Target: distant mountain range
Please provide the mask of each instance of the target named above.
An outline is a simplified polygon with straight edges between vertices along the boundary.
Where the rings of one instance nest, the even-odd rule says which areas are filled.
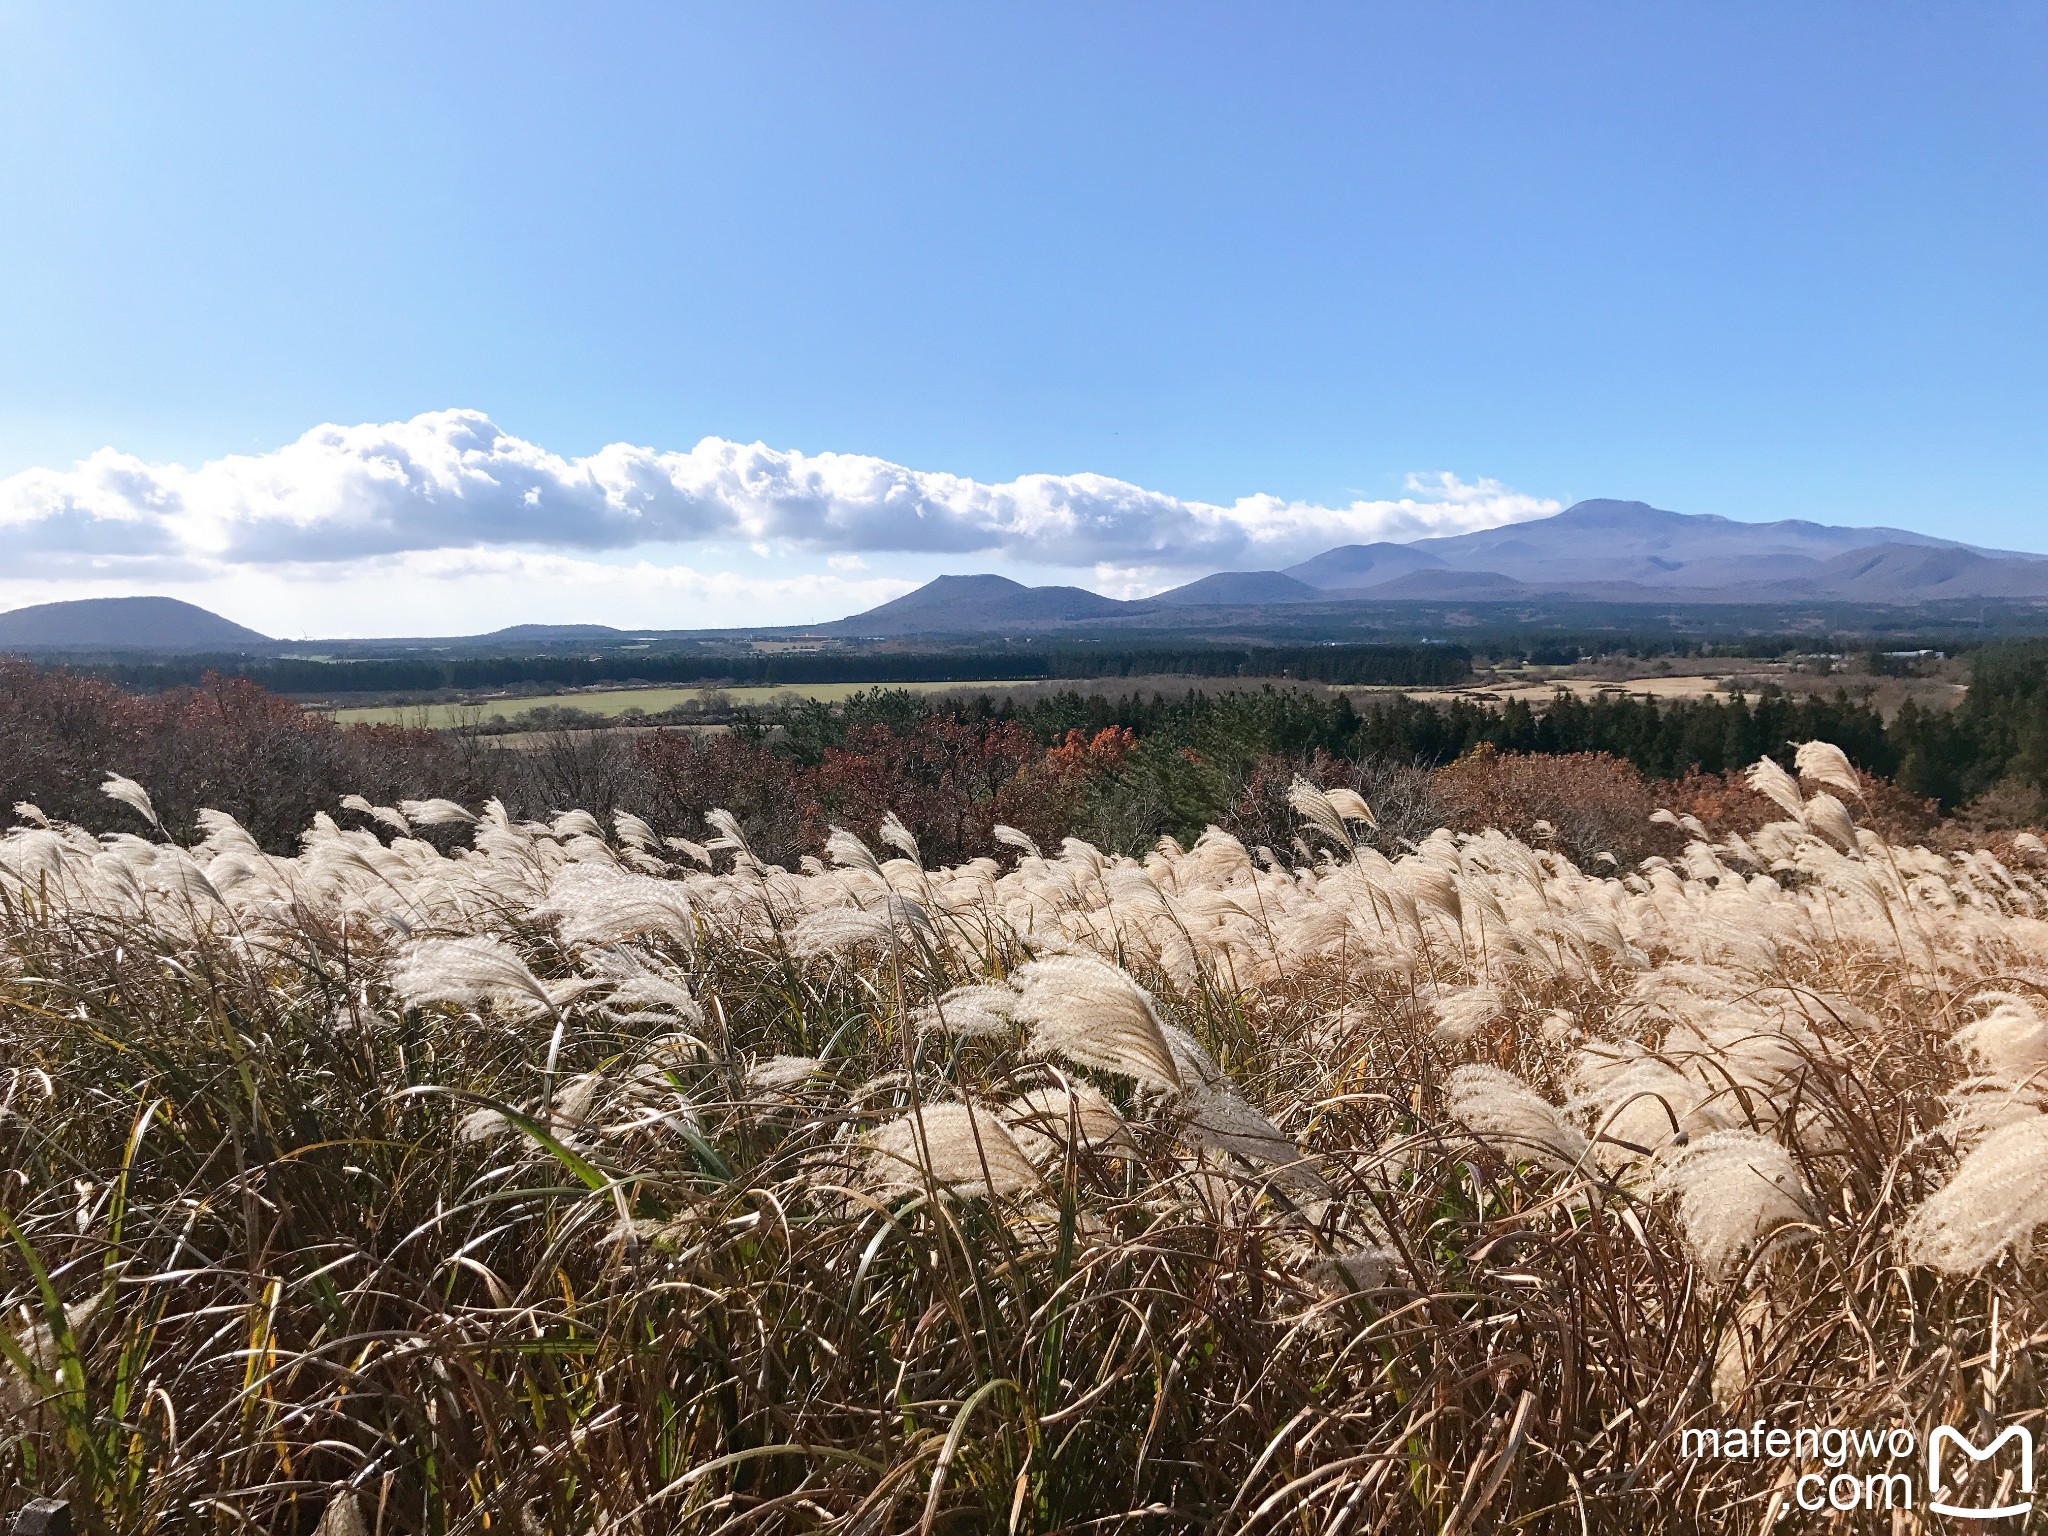
[[[1354,549],[1402,552],[1414,564],[1359,583],[1309,575],[1299,566],[1288,573],[1326,588],[1376,585],[1420,568],[1492,572],[1531,585],[1566,586],[1619,582],[1662,588],[1724,589],[1818,574],[1825,562],[1850,551],[1886,546],[1963,549],[1968,546],[1899,529],[1838,527],[1803,521],[1744,523],[1713,515],[1679,514],[1636,502],[1589,499],[1549,518],[1402,545],[1359,546]],[[1333,551],[1304,564],[1315,568],[1343,551]]]
[[[996,576],[942,577],[893,602],[822,628],[829,632],[880,637],[1070,628],[1112,622],[1153,628],[1193,621],[1198,611],[1296,609],[1305,604],[1502,603],[1538,599],[1590,604],[1708,604],[1813,603],[1903,606],[1960,599],[2048,602],[2048,557],[1985,549],[1890,527],[1840,527],[1796,520],[1760,524],[1668,511],[1639,502],[1589,499],[1551,517],[1462,535],[1337,547],[1280,571],[1220,572],[1145,599],[1122,603],[1073,587],[1029,587]]]
[[[1363,613],[1427,613],[1432,623],[1474,604],[1539,624],[1541,613],[1728,605],[1893,609],[1954,602],[2048,605],[2048,557],[1976,547],[1899,529],[1839,527],[1798,520],[1759,524],[1666,511],[1638,502],[1590,499],[1547,518],[1457,536],[1336,547],[1283,570],[1219,572],[1145,599],[1124,602],[1075,586],[1030,586],[993,574],[943,576],[876,609],[795,633],[846,638],[1015,636],[1097,630],[1228,630],[1290,634],[1349,633]],[[0,613],[0,651],[279,652],[281,644],[186,602],[158,596],[51,603]],[[629,634],[605,625],[522,624],[461,641],[469,647],[608,645]],[[662,635],[712,637],[717,631],[660,631]]]

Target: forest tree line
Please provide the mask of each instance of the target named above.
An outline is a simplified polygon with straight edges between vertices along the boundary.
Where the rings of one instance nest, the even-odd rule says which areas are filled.
[[[1457,645],[1364,644],[1232,647],[1194,643],[1150,645],[1056,643],[1014,648],[952,651],[785,651],[730,655],[686,651],[424,656],[346,659],[207,657],[96,662],[79,670],[136,691],[199,685],[208,675],[242,677],[279,693],[320,695],[416,693],[525,686],[697,685],[713,688],[843,683],[992,682],[1168,675],[1213,678],[1271,677],[1349,686],[1454,686],[1472,675],[1471,652]]]
[[[1796,742],[1833,740],[1884,786],[1883,802],[1915,836],[1942,814],[1972,813],[1980,826],[2039,825],[2048,802],[2048,642],[2024,642],[1980,651],[1967,695],[1951,712],[1907,704],[1889,719],[1852,693],[1794,696],[1778,691],[1673,702],[1617,694],[1585,700],[1562,694],[1546,706],[1348,696],[1280,687],[1113,694],[1067,690],[1033,698],[937,697],[878,686],[840,702],[799,701],[740,712],[724,732],[555,730],[513,746],[472,733],[339,725],[245,679],[212,677],[195,687],[136,693],[74,672],[0,660],[0,804],[24,802],[97,831],[138,831],[127,811],[96,792],[103,772],[118,771],[149,786],[171,836],[188,835],[201,806],[233,813],[266,845],[285,849],[316,813],[340,816],[340,797],[501,799],[516,816],[542,816],[569,806],[636,812],[670,835],[701,838],[706,808],[734,809],[771,857],[817,852],[831,824],[869,828],[894,809],[945,859],[996,851],[991,828],[1005,822],[1053,843],[1071,834],[1126,852],[1218,822],[1285,849],[1284,787],[1295,773],[1356,785],[1390,808],[1388,837],[1422,833],[1480,803],[1494,821],[1547,822],[1581,854],[1641,855],[1660,846],[1642,823],[1654,806],[1744,805],[1737,774],[1764,754],[1789,763]]]

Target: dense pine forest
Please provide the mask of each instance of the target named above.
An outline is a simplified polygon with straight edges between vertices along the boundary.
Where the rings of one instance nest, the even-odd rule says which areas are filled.
[[[989,649],[854,651],[800,648],[738,655],[691,646],[679,649],[625,648],[474,655],[410,655],[395,657],[188,657],[165,659],[106,659],[89,665],[92,674],[134,689],[198,685],[208,674],[246,678],[277,691],[302,694],[413,693],[529,685],[656,684],[719,687],[1088,679],[1166,674],[1204,678],[1277,677],[1342,685],[1441,686],[1459,683],[1471,675],[1471,652],[1458,645],[1356,644],[1242,647],[1189,642],[1150,645],[1058,642]]]

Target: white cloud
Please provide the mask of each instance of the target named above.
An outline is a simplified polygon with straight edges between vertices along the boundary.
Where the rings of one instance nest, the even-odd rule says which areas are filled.
[[[1185,569],[1281,563],[1338,543],[1462,532],[1555,512],[1557,503],[1449,475],[1410,479],[1407,496],[1329,507],[1253,494],[1226,505],[1189,501],[1096,474],[1032,474],[993,484],[853,454],[811,454],[707,437],[685,453],[617,444],[571,459],[504,432],[478,411],[450,410],[383,425],[321,426],[272,453],[223,457],[194,467],[154,464],[105,448],[68,470],[32,469],[0,481],[0,527],[20,573],[55,578],[199,582],[237,570],[348,565],[404,554],[514,549],[594,552],[712,541],[766,551],[858,559],[859,553],[975,554],[1070,568],[1094,565]]]
[[[1111,562],[1097,562],[1086,585],[1102,595],[1122,600],[1131,600],[1151,596],[1184,580],[1186,573],[1161,565],[1122,565]]]

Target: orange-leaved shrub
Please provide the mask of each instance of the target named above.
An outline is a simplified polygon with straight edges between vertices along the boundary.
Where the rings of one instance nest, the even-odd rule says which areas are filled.
[[[1674,855],[1683,846],[1680,835],[1649,820],[1659,803],[1649,782],[1627,761],[1604,753],[1545,755],[1501,754],[1486,745],[1433,773],[1430,783],[1448,828],[1475,833],[1491,827],[1535,844],[1557,848],[1584,868],[1608,853],[1624,868],[1654,854]]]

